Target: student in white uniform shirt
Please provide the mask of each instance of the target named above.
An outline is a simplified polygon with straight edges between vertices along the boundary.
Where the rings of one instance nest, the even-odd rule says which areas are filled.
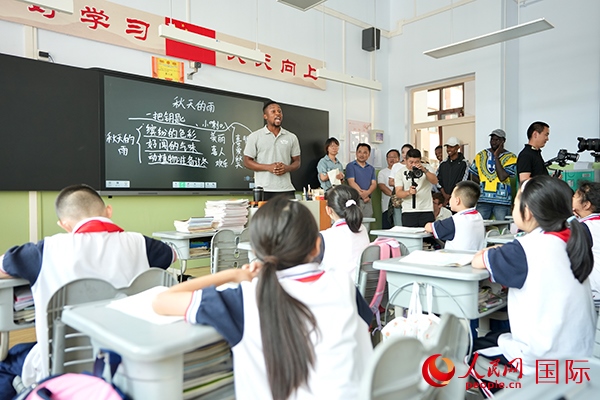
[[[172,287],[155,298],[153,306],[157,313],[171,315],[183,315],[190,323],[211,325],[231,344],[233,355],[236,399],[353,399],[358,397],[358,387],[372,352],[372,348],[368,327],[373,314],[346,272],[333,270],[321,271],[318,264],[311,262],[320,251],[320,238],[317,225],[309,210],[302,204],[279,196],[270,200],[257,211],[250,226],[250,238],[252,249],[260,261],[239,269],[231,269],[194,279]],[[239,282],[239,287],[219,290],[215,287],[230,282]]]
[[[584,227],[572,213],[572,191],[565,182],[546,175],[532,177],[522,185],[516,197],[512,215],[518,228],[528,233],[507,244],[478,252],[473,258],[472,267],[488,269],[492,280],[508,287],[508,313],[511,332],[491,335],[476,340],[474,350],[497,346],[499,356],[488,356],[505,364],[516,359],[521,359],[523,375],[532,375],[536,373],[536,360],[588,359],[593,356],[596,316],[588,278],[593,268],[593,258],[590,238]]]
[[[578,217],[580,222],[588,228],[593,242],[592,250],[594,257],[594,267],[589,278],[592,291],[593,297],[596,302],[600,302],[600,183],[590,182],[580,182],[578,190],[574,193],[572,205],[574,214]]]
[[[449,202],[451,209],[455,214],[450,218],[432,223],[428,223],[424,226],[426,231],[433,234],[436,239],[445,240],[445,249],[454,250],[467,250],[478,251],[486,247],[485,230],[482,215],[475,209],[480,193],[480,189],[478,185],[471,181],[462,181],[457,183],[452,192]]]
[[[350,186],[341,185],[333,188],[326,194],[327,199],[326,212],[334,222],[332,227],[321,232],[324,244],[324,252],[321,266],[323,270],[335,269],[346,271],[352,279],[356,278],[356,269],[363,251],[370,243],[368,234],[362,223],[362,212],[358,206],[359,200],[359,193]]]

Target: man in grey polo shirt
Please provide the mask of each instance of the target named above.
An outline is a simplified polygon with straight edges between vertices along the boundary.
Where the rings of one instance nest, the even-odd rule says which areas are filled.
[[[283,113],[280,106],[276,102],[270,101],[265,104],[263,110],[266,126],[248,135],[244,155],[244,164],[246,168],[255,171],[255,185],[264,189],[264,199],[268,200],[277,195],[283,194],[291,198],[295,198],[295,190],[291,182],[290,172],[297,170],[300,166],[300,147],[296,135],[282,128]]]

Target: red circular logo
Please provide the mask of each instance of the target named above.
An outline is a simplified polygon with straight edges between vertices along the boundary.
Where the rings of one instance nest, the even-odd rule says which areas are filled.
[[[453,362],[449,359],[441,356],[441,354],[434,354],[426,359],[423,364],[422,369],[422,373],[423,377],[428,384],[435,387],[442,387],[448,384],[450,380],[455,374],[455,368]],[[436,365],[436,361],[439,356],[445,364],[448,372],[440,371]]]

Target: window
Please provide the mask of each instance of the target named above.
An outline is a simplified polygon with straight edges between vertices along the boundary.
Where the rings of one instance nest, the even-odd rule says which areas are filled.
[[[435,156],[435,147],[443,144],[445,139],[451,136],[457,136],[465,145],[474,142],[474,134],[472,139],[471,134],[474,129],[474,103],[475,84],[474,75],[427,85],[411,89],[410,93],[412,112],[411,131],[411,143],[421,150],[424,158],[429,159],[432,164],[437,165],[438,161]],[[443,154],[445,159],[445,150]]]

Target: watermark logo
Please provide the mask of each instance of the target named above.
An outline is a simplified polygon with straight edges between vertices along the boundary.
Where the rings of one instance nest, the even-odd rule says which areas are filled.
[[[445,357],[441,357],[441,354],[434,354],[426,359],[423,364],[422,369],[422,373],[423,377],[428,384],[434,387],[442,387],[447,385],[455,373],[455,367],[452,361]],[[436,365],[436,361],[439,357],[445,364],[448,372],[444,372],[439,369]]]

